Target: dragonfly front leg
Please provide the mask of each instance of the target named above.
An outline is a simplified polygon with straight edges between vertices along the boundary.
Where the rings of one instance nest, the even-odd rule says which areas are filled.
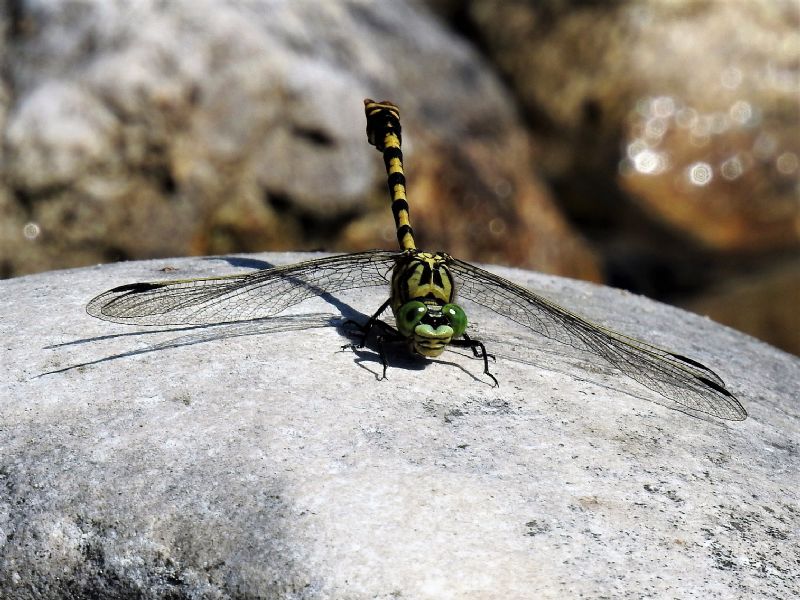
[[[380,306],[378,310],[370,317],[366,324],[362,325],[349,319],[345,322],[354,324],[358,327],[361,338],[359,344],[351,344],[343,345],[342,349],[358,350],[365,346],[371,333],[377,326],[381,326],[390,332],[391,338],[387,341],[392,342],[400,340],[398,333],[379,319],[380,315],[384,312],[391,302],[391,297]],[[385,333],[375,336],[382,365],[382,375],[381,379],[387,379],[388,360],[385,349],[385,344],[387,340]]]
[[[388,360],[386,355],[384,342],[385,342],[384,336],[380,335],[377,339],[379,354],[382,364],[383,369],[382,374],[382,379],[385,380],[387,379],[387,374]]]
[[[468,347],[472,350],[474,357],[479,358],[485,358],[487,357],[492,359],[492,361],[496,361],[495,356],[491,354],[487,354],[485,350],[485,346],[481,342],[473,340],[465,332],[462,336],[467,343],[465,344],[459,344],[459,346]]]
[[[487,353],[485,346],[482,342],[470,338],[467,334],[463,334],[464,339],[452,340],[450,344],[451,346],[458,347],[470,348],[476,358],[482,358],[484,362],[484,374],[491,378],[495,387],[499,387],[499,383],[489,369],[489,358],[496,361],[495,356]]]
[[[370,334],[377,323],[382,323],[378,317],[384,312],[391,302],[391,298],[389,297],[369,319],[366,324],[363,325],[351,319],[346,319],[345,324],[354,324],[360,330],[358,334],[362,336],[359,344],[351,344],[343,345],[341,349],[359,349],[365,346]]]

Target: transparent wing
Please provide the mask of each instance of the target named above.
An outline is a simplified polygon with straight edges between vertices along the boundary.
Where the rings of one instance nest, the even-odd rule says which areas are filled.
[[[390,272],[395,263],[396,252],[376,250],[335,256],[257,271],[246,274],[221,277],[127,284],[110,290],[92,299],[86,309],[88,314],[104,320],[127,324],[150,325],[195,325],[242,321],[270,317],[310,297],[355,288],[388,285]]]
[[[489,272],[459,260],[451,258],[447,263],[455,278],[458,292],[461,296],[500,314],[548,338],[571,347],[593,353],[646,387],[690,410],[732,420],[744,420],[748,414],[717,374],[700,363],[595,324],[522,287]]]

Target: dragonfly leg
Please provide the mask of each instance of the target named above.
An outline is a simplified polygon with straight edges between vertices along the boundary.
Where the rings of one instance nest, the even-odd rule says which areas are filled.
[[[390,304],[392,298],[388,298],[370,318],[366,324],[362,325],[352,320],[346,321],[356,325],[360,331],[361,339],[358,344],[349,344],[342,346],[342,349],[347,349],[356,350],[364,347],[371,333],[377,328],[383,329],[383,333],[378,334],[375,338],[378,346],[378,350],[382,365],[382,375],[381,379],[387,379],[388,360],[385,348],[385,343],[399,341],[403,339],[395,329],[388,325],[379,318]]]
[[[486,353],[484,345],[480,342],[476,342],[465,333],[461,335],[467,343],[465,346],[471,348],[473,355],[477,358],[489,357],[492,361],[496,361],[495,355]]]
[[[359,335],[363,336],[358,344],[349,344],[342,346],[342,349],[351,349],[362,348],[365,346],[370,334],[377,323],[382,323],[379,317],[389,305],[391,301],[389,297],[369,319],[366,324],[363,325],[351,319],[346,319],[345,324],[355,324],[360,331]]]
[[[381,321],[376,321],[376,324],[380,324],[386,328],[386,334],[380,334],[375,337],[380,358],[382,365],[382,374],[379,380],[384,380],[388,379],[387,375],[388,359],[385,347],[387,343],[403,341],[402,337],[390,327]],[[342,346],[342,350],[351,350],[355,351],[363,348],[366,335],[360,344],[348,344]]]
[[[388,361],[385,349],[386,338],[382,335],[377,335],[375,338],[377,345],[378,351],[382,365],[382,374],[379,380],[383,380],[387,379],[387,375]],[[340,346],[342,350],[348,350],[357,351],[363,349],[365,344],[368,333],[361,332],[358,334],[364,336],[359,344],[348,344]]]
[[[377,341],[379,353],[383,368],[382,375],[382,379],[385,380],[387,379],[387,374],[388,360],[386,355],[384,342],[385,340],[383,335],[377,337]]]
[[[499,387],[499,383],[489,369],[489,358],[495,359],[494,355],[488,354],[486,350],[485,346],[482,342],[473,339],[464,334],[464,339],[456,340],[452,340],[450,345],[456,347],[461,347],[470,348],[476,358],[482,358],[484,362],[484,374],[491,378],[495,387]]]

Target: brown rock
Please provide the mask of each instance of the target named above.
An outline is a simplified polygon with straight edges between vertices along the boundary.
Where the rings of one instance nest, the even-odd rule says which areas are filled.
[[[602,221],[623,210],[612,190],[658,223],[716,251],[764,252],[800,247],[800,107],[797,87],[800,15],[796,3],[761,0],[742,2],[664,2],[657,0],[594,3],[475,0],[467,12],[491,56],[505,72],[546,146],[542,165],[557,180],[576,211]]]
[[[682,307],[697,313],[707,315],[713,319],[764,340],[788,352],[800,355],[800,261],[795,260],[779,266],[765,273],[758,273],[727,282],[689,301],[682,303]]]

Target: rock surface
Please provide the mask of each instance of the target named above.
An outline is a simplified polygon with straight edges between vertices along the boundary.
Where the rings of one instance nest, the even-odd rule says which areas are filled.
[[[505,262],[592,279],[600,278],[592,254],[561,217],[534,172],[531,143],[511,99],[489,65],[419,5],[401,0],[389,2],[294,0],[253,0],[246,2],[187,0],[159,3],[98,0],[87,2],[15,2],[15,10],[0,11],[7,59],[0,124],[5,153],[0,168],[0,274],[12,275],[119,259],[291,248],[358,250],[396,244],[386,200],[386,178],[381,158],[366,142],[363,98],[392,99],[402,108],[413,217],[420,243],[493,262]]]
[[[715,368],[750,412],[746,422],[703,421],[674,410],[596,361],[526,335],[499,318],[469,308],[475,334],[498,356],[493,368],[501,387],[490,387],[477,361],[453,351],[425,365],[391,353],[388,381],[377,381],[380,364],[373,352],[337,352],[345,340],[329,319],[371,313],[386,297],[379,288],[310,301],[291,316],[261,323],[172,330],[132,328],[94,320],[83,312],[88,299],[107,288],[134,281],[219,275],[308,258],[303,255],[260,255],[142,262],[41,274],[0,282],[0,415],[0,597],[22,600],[80,598],[547,598],[583,597],[790,598],[800,593],[797,565],[800,360],[708,320],[619,291],[533,273],[503,269],[497,271],[597,320],[699,360]]]

